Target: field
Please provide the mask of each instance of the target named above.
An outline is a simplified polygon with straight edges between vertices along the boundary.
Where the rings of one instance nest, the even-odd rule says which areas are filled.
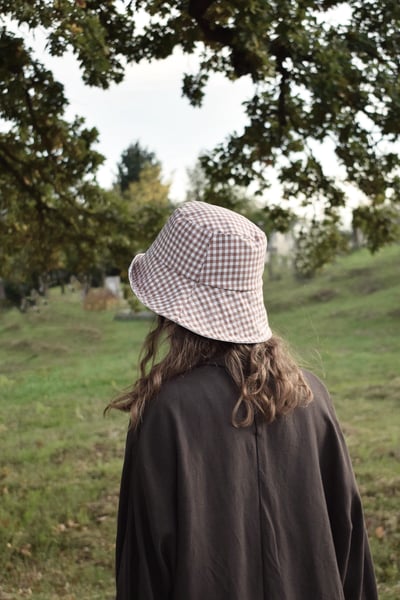
[[[114,312],[84,312],[78,293],[61,294],[57,288],[51,291],[48,305],[24,315],[15,310],[0,311],[0,600],[27,598],[38,600],[112,600],[114,587],[113,574],[115,524],[119,482],[127,423],[125,416],[115,412],[104,418],[103,410],[109,399],[135,378],[138,349],[148,328],[148,322],[113,320]],[[381,600],[400,599],[399,555],[400,421],[400,246],[393,246],[372,257],[363,250],[339,260],[316,279],[308,282],[295,282],[288,274],[275,281],[266,280],[265,295],[272,328],[288,339],[305,364],[324,379],[333,397],[348,443],[362,496],[379,586]]]

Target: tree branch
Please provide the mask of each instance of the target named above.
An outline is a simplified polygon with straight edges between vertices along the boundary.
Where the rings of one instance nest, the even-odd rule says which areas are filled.
[[[234,32],[233,30],[210,22],[210,20],[204,16],[208,9],[214,2],[214,0],[189,0],[188,11],[189,15],[193,17],[202,31],[207,41],[217,42],[223,45],[231,46],[233,40]]]

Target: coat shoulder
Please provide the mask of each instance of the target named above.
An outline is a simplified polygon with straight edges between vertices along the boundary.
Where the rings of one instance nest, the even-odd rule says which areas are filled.
[[[327,388],[320,378],[310,371],[302,369],[302,371],[306,381],[312,391],[313,399],[308,408],[312,411],[328,415],[336,420],[336,415],[333,402]]]

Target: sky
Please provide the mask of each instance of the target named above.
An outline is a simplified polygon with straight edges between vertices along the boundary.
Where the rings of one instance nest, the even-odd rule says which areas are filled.
[[[85,86],[82,81],[78,65],[73,56],[67,55],[61,58],[50,57],[44,48],[45,40],[37,36],[29,42],[33,45],[37,57],[53,70],[55,78],[64,84],[66,95],[70,103],[66,115],[71,120],[75,115],[84,116],[87,126],[95,126],[99,132],[99,142],[96,148],[107,158],[98,172],[98,180],[104,187],[110,187],[115,179],[117,163],[123,150],[138,140],[145,147],[154,152],[162,164],[164,179],[171,182],[171,196],[178,201],[184,198],[187,181],[186,169],[193,167],[201,151],[212,148],[235,130],[240,130],[246,121],[241,103],[251,96],[252,87],[249,79],[244,78],[231,83],[220,75],[211,76],[202,108],[193,108],[181,94],[182,76],[184,72],[193,72],[196,68],[196,59],[177,53],[163,61],[128,66],[123,83],[113,85],[107,90]]]

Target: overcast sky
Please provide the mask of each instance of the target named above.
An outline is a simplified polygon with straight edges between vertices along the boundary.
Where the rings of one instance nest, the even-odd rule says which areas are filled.
[[[181,94],[181,82],[183,72],[194,72],[196,68],[195,58],[183,56],[177,53],[164,61],[128,66],[124,81],[105,90],[85,86],[82,81],[78,65],[73,57],[68,55],[61,58],[51,58],[44,49],[45,40],[37,36],[33,43],[37,57],[52,69],[56,78],[63,83],[70,103],[67,113],[68,119],[77,114],[85,118],[87,125],[94,126],[100,131],[98,149],[107,159],[99,170],[99,181],[104,186],[109,187],[115,178],[116,166],[122,151],[131,143],[139,140],[142,145],[155,152],[163,167],[164,177],[172,183],[172,196],[176,199],[183,199],[186,182],[186,169],[193,166],[200,152],[213,147],[230,133],[243,127],[245,119],[241,103],[252,95],[250,80],[243,78],[233,84],[219,75],[213,76],[208,84],[203,107],[194,109]]]

